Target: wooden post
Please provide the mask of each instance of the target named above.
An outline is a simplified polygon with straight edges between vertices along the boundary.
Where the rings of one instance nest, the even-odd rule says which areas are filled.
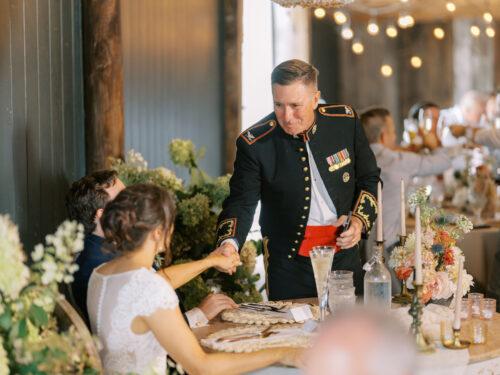
[[[235,142],[241,130],[242,74],[241,60],[242,46],[242,21],[243,5],[241,0],[222,0],[222,12],[223,24],[222,28],[223,54],[222,62],[223,66],[223,99],[224,143],[223,158],[224,162],[223,169],[229,173],[233,171],[233,164],[236,152]]]
[[[109,157],[122,157],[124,145],[123,87],[123,75],[119,0],[86,0],[82,2],[83,14],[83,43],[84,65],[84,89],[86,161],[87,173],[109,167]]]

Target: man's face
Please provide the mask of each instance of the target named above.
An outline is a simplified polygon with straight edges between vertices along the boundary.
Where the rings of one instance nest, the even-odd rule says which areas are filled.
[[[314,111],[317,107],[320,93],[312,84],[305,84],[300,81],[296,81],[288,85],[272,84],[272,90],[274,105],[274,109],[278,122],[285,132],[291,135],[295,135],[305,131],[314,123]]]
[[[108,188],[104,189],[109,196],[109,201],[113,201],[118,194],[123,190],[125,189],[125,186],[123,182],[118,178],[116,178],[113,185]]]
[[[463,113],[464,119],[467,125],[473,126],[477,126],[479,123],[482,115],[484,114],[485,110],[485,106],[480,104],[481,103],[475,103],[475,104],[470,106],[470,107],[465,109]]]
[[[396,134],[394,122],[391,116],[387,116],[385,119],[385,125],[384,129],[382,133],[382,141],[383,143],[386,147],[394,149],[396,146],[397,135]]]

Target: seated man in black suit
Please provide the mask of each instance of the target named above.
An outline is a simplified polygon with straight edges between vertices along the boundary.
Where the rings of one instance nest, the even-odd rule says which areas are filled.
[[[104,239],[104,235],[100,223],[105,205],[116,197],[125,187],[123,183],[118,177],[116,171],[110,170],[102,170],[84,177],[73,183],[66,197],[66,205],[70,219],[76,220],[84,225],[85,233],[84,249],[76,259],[79,269],[74,275],[74,280],[71,289],[75,302],[87,324],[89,323],[86,303],[88,283],[90,276],[95,268],[113,258],[113,254],[107,253],[101,250]],[[225,309],[236,307],[235,302],[230,298],[222,294],[209,294],[202,302],[198,308],[187,311],[185,315],[190,327],[200,326],[205,324],[220,312]]]

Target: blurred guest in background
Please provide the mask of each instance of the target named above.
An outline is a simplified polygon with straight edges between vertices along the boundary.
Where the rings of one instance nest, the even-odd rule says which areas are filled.
[[[383,182],[383,199],[385,208],[383,212],[385,251],[385,258],[388,262],[389,256],[398,240],[401,225],[400,214],[400,187],[402,179],[407,187],[414,176],[426,176],[439,174],[451,167],[451,160],[444,149],[438,147],[431,155],[422,155],[412,152],[399,151],[396,145],[396,134],[394,122],[389,111],[384,108],[372,108],[361,114],[361,121],[372,150],[377,161],[377,165],[381,168],[381,178]],[[400,284],[391,269],[393,292],[398,293],[400,288]],[[367,245],[367,249],[371,249],[376,231],[374,230],[370,236]],[[426,136],[430,138],[436,137],[430,133]]]
[[[438,105],[429,101],[422,101],[413,105],[409,111],[408,117],[418,122],[419,136],[421,137],[422,141],[421,145],[430,149],[433,150],[441,145],[440,134],[442,130],[440,127],[440,109]],[[430,133],[430,138],[426,135]],[[418,149],[414,150],[418,152]],[[425,142],[423,142],[425,137]]]
[[[453,146],[459,144],[465,144],[467,141],[466,135],[474,128],[481,126],[481,119],[485,112],[486,100],[487,99],[485,95],[477,91],[468,91],[462,97],[459,104],[447,109],[442,110],[440,115],[443,127],[442,140],[442,144],[445,146]]]
[[[304,369],[306,375],[326,375],[330,374],[355,375],[411,375],[416,365],[416,351],[407,330],[391,317],[382,313],[359,308],[336,313],[331,320],[320,333],[318,338],[311,349],[306,353]]]

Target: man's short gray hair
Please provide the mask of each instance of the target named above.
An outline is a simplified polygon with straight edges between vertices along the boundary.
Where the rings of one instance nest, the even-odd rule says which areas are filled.
[[[472,109],[476,107],[479,107],[484,106],[487,100],[487,95],[481,92],[474,90],[470,90],[472,91],[468,91],[461,97],[460,102],[460,107],[463,109]]]
[[[379,142],[382,132],[386,126],[386,120],[390,115],[389,109],[381,108],[372,108],[363,112],[360,117],[362,125],[364,129],[367,138],[370,144]]]

